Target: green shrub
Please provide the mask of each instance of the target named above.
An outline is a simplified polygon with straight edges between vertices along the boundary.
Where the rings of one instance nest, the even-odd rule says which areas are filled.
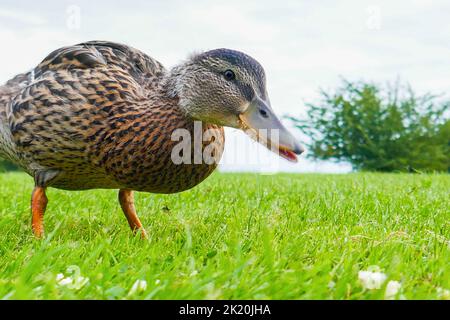
[[[18,167],[14,164],[8,161],[1,158],[0,159],[0,172],[9,171],[13,171],[18,170]]]
[[[450,167],[450,102],[443,101],[434,95],[428,94],[417,97],[409,86],[402,86],[398,83],[382,87],[372,83],[360,82],[349,82],[343,79],[343,84],[334,92],[321,91],[320,103],[308,103],[307,116],[301,119],[290,117],[301,131],[311,137],[312,141],[309,145],[309,155],[315,159],[343,161],[351,163],[354,169],[376,171],[448,171]]]

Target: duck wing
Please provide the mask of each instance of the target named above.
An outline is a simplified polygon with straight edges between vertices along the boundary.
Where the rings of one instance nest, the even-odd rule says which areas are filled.
[[[114,67],[121,68],[135,78],[139,83],[143,84],[145,79],[149,78],[162,76],[165,70],[162,64],[139,50],[122,44],[104,41],[89,41],[72,46],[60,48],[49,54],[37,67],[35,73],[37,77],[49,70],[67,69],[80,68],[78,69],[94,68],[100,65],[107,65]]]

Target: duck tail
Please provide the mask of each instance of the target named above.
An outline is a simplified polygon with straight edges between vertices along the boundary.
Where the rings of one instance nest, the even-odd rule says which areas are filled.
[[[6,111],[8,105],[17,94],[19,94],[22,89],[32,82],[32,70],[30,72],[19,74],[7,81],[4,85],[0,85],[0,158],[10,158],[5,150],[10,140],[10,135]]]
[[[33,81],[33,70],[28,72],[19,74],[7,81],[4,85],[0,85],[0,122],[4,120],[6,108],[7,104],[18,94],[20,93],[21,89],[25,87]]]

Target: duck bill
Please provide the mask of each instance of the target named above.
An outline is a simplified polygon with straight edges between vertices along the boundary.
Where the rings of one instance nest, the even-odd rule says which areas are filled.
[[[239,115],[240,127],[245,133],[268,149],[291,162],[297,162],[297,156],[304,152],[304,149],[301,145],[283,125],[274,113],[269,104],[258,97],[256,97],[244,112]]]

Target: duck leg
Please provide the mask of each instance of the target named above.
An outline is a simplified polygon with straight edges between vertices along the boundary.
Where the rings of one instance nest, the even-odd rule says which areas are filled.
[[[36,186],[33,191],[31,200],[32,222],[32,229],[34,234],[37,238],[41,238],[44,234],[44,226],[43,221],[44,215],[48,201],[45,192],[45,187]]]
[[[129,224],[129,225],[133,232],[140,230],[142,239],[146,239],[148,238],[147,234],[140,221],[136,213],[134,202],[133,190],[123,189],[119,189],[119,200],[120,204]]]

